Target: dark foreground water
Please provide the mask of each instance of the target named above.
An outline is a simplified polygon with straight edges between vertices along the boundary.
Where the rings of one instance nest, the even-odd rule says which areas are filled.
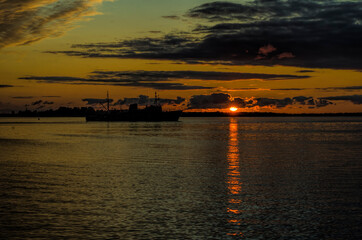
[[[168,123],[87,123],[81,118],[18,119],[4,118],[0,120],[0,239],[309,239],[362,239],[361,220],[362,213],[360,199],[362,176],[362,118],[333,117],[313,118],[183,118],[180,122]]]

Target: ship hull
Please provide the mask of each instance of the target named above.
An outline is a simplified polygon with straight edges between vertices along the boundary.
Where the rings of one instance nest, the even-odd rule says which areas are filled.
[[[118,121],[133,122],[143,121],[144,122],[151,122],[174,121],[178,121],[183,111],[156,112],[147,112],[137,111],[135,112],[120,112],[105,114],[98,114],[86,116],[86,121],[101,121],[114,122]]]

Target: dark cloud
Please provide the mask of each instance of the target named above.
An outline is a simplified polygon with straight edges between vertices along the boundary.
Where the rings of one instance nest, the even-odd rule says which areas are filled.
[[[178,16],[174,15],[171,15],[167,16],[162,16],[162,18],[174,20],[178,20],[181,18]]]
[[[60,53],[71,56],[75,56],[95,58],[134,58],[157,59],[165,59],[178,58],[181,60],[186,60],[188,54],[192,52],[186,54],[181,52],[188,48],[191,52],[194,45],[199,39],[187,34],[179,33],[181,34],[168,34],[158,37],[150,38],[152,37],[139,38],[111,43],[100,43],[80,44],[72,45],[72,48],[80,50],[68,51],[48,51],[46,52],[55,54]]]
[[[291,98],[278,99],[268,98],[255,98],[256,102],[254,105],[261,107],[272,106],[279,108],[282,108],[288,106],[286,105],[291,105],[293,102]]]
[[[323,107],[333,104],[333,102],[331,102],[326,99],[321,99],[317,100],[314,100],[314,104],[311,104],[311,102],[307,102],[311,105],[315,105],[317,107]]]
[[[141,95],[137,98],[128,98],[120,99],[113,105],[128,105],[136,103],[142,106],[149,105],[155,102],[155,98],[148,98],[150,97],[145,95]],[[175,98],[177,99],[170,99],[158,98],[157,101],[159,104],[164,105],[180,105],[180,104],[185,102],[185,98],[179,97]]]
[[[191,85],[186,85],[182,83],[177,83],[161,82],[163,81],[167,81],[167,79],[162,79],[152,78],[151,76],[142,78],[135,78],[138,74],[132,74],[129,72],[122,77],[116,76],[112,73],[102,73],[98,72],[98,73],[87,78],[62,77],[56,76],[33,76],[18,78],[20,79],[31,80],[35,80],[39,82],[48,83],[68,84],[85,85],[102,85],[130,87],[136,87],[149,88],[159,90],[191,90],[208,89],[212,89],[212,87],[197,86]]]
[[[231,96],[229,94],[221,93],[214,93],[210,95],[195,95],[190,98],[189,103],[188,105],[189,109],[197,109],[218,108],[227,108],[232,102]]]
[[[96,14],[93,8],[95,4],[102,2],[104,0],[79,0],[75,1],[63,0],[0,0],[0,48],[13,45],[26,45],[43,39],[49,37],[54,37],[62,35],[68,29],[72,22],[76,21],[88,16]]]
[[[0,88],[6,88],[15,87],[13,85],[0,85]]]
[[[32,96],[15,96],[11,98],[18,99],[31,99],[35,97]]]
[[[31,103],[32,104],[27,104],[25,105],[26,107],[31,106],[36,106],[36,109],[40,109],[45,107],[47,105],[52,105],[55,103],[51,101],[38,100]],[[34,98],[32,97],[17,97],[20,98],[25,99],[30,98]]]
[[[11,98],[16,99],[32,99],[36,97],[31,96],[15,96]],[[38,100],[42,102],[39,103],[42,103],[46,105],[54,104],[54,102],[48,101]],[[43,96],[41,97],[48,98],[57,98],[61,96]]]
[[[44,101],[43,104],[46,105],[52,105],[55,103],[52,101]]]
[[[35,106],[36,105],[40,105],[43,101],[42,100],[38,100],[36,101],[31,103],[31,105]]]
[[[337,87],[333,89],[348,90],[362,90],[362,86],[350,86],[348,87],[339,87],[337,89]]]
[[[263,80],[277,80],[300,79],[308,78],[311,76],[272,74],[249,73],[235,72],[226,72],[204,71],[122,71],[124,72],[116,71],[94,71],[95,78],[119,78],[119,79],[135,81],[139,79],[142,81],[165,81],[175,79],[181,79],[212,80],[222,81],[245,80],[250,80],[254,79]]]
[[[358,91],[362,90],[362,86],[347,86],[343,87],[335,87],[317,88],[285,88],[271,89],[269,90],[278,91],[294,91],[311,90],[315,90],[332,91],[340,90],[347,91]]]
[[[361,68],[361,50],[357,45],[362,39],[361,17],[362,13],[362,3],[353,1],[295,1],[291,0],[281,1],[257,1],[241,4],[222,2],[209,3],[190,10],[187,16],[213,21],[223,21],[212,26],[206,25],[195,29],[208,34],[205,40],[211,48],[217,43],[222,46],[228,43],[233,47],[224,47],[225,53],[235,53],[237,49],[255,53],[265,46],[272,46],[273,53],[259,60],[267,65],[279,62],[283,65],[341,68]],[[248,60],[247,56],[240,55],[230,60],[239,61]],[[224,20],[231,20],[235,22],[228,22]],[[292,59],[282,59],[286,57]],[[343,59],[347,61],[343,63]]]
[[[270,89],[273,91],[298,91],[307,90],[307,88],[281,88],[277,89]]]
[[[223,1],[214,2],[203,4],[194,8],[189,10],[186,15],[187,17],[205,19],[211,21],[218,21],[233,20],[236,16],[236,15],[240,16],[248,14],[249,16],[259,10],[251,6],[243,6],[242,4],[234,3]]]
[[[88,98],[84,98],[86,99],[82,99],[82,101],[87,102],[87,105],[91,105],[102,104],[107,103],[108,100],[106,99],[102,99]],[[112,103],[113,101],[113,99],[109,99],[109,102]]]
[[[345,87],[336,87],[320,88],[315,88],[318,90],[325,90],[329,91],[333,90],[337,90],[352,91],[358,91],[362,90],[362,86],[347,86]]]
[[[310,70],[300,70],[295,72],[302,73],[311,73],[316,71]]]
[[[179,80],[192,80],[215,81],[225,81],[248,80],[264,80],[268,81],[277,80],[302,79],[309,78],[308,76],[277,74],[244,73],[236,72],[216,72],[194,71],[94,71],[89,77],[83,78],[64,76],[30,76],[18,78],[25,80],[33,80],[45,83],[75,84],[98,85],[125,86],[134,87],[152,88],[158,90],[187,90],[210,89],[214,87],[209,87],[194,85],[188,85],[181,83],[173,82]]]
[[[188,109],[199,109],[222,108],[228,108],[232,106],[243,108],[249,108],[258,107],[265,108],[263,107],[274,108],[284,108],[288,106],[297,105],[309,105],[314,107],[324,107],[334,103],[331,102],[326,99],[315,99],[312,97],[298,96],[298,97],[278,99],[272,98],[245,98],[237,97],[233,98],[231,95],[224,93],[214,93],[209,95],[195,95],[190,98],[188,105]]]
[[[312,100],[314,104],[314,101],[312,97],[298,96],[297,97],[293,97],[293,101],[301,104],[304,105],[306,104],[306,100],[308,105],[309,102],[307,101]]]
[[[73,46],[74,50],[70,51],[54,51],[50,53],[63,53],[71,56],[113,58],[164,59],[191,63],[214,62],[243,65],[245,64],[270,66],[275,65],[281,65],[314,68],[361,69],[362,63],[362,49],[359,44],[362,40],[362,1],[339,1],[335,0],[325,1],[306,0],[302,1],[290,0],[281,0],[269,1],[256,0],[249,2],[240,3],[222,2],[213,2],[204,4],[189,10],[184,16],[198,21],[199,25],[195,27],[193,31],[169,34],[156,38],[139,38],[110,43],[77,44]]]
[[[160,82],[166,80],[150,79],[119,79],[112,78],[106,79],[101,76],[95,79],[93,75],[91,78],[77,78],[67,77],[49,76],[45,77],[31,76],[29,77],[20,78],[18,79],[35,80],[39,82],[50,83],[64,84],[87,85],[104,85],[111,86],[130,87],[134,87],[149,88],[159,90],[193,90],[208,89],[212,89],[213,87],[198,86],[192,85],[186,85],[182,83],[166,82]]]
[[[333,96],[320,98],[320,100],[324,100],[339,101],[349,101],[355,104],[362,104],[362,95],[350,95],[346,96]]]
[[[30,76],[26,77],[22,77],[18,79],[29,80],[36,80],[40,82],[55,83],[72,82],[76,82],[87,81],[87,79],[83,78],[79,78],[64,76],[44,76]]]

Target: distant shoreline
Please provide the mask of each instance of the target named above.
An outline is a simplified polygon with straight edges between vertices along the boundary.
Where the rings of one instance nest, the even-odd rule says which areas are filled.
[[[247,112],[235,113],[213,112],[184,112],[181,117],[317,117],[344,116],[362,116],[362,112],[360,113],[309,113],[295,114],[283,113],[261,112]]]
[[[340,116],[357,117],[362,117],[362,112],[358,113],[303,113],[299,114],[285,113],[259,112],[242,112],[238,113],[216,112],[183,112],[181,117],[336,117]],[[0,114],[0,117],[60,117],[84,117],[88,114],[85,112],[74,112],[60,113],[55,111],[53,112],[32,112],[28,111],[30,112],[26,112],[7,114]]]

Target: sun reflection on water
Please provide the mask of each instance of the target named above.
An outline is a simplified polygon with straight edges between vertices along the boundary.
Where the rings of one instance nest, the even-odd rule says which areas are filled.
[[[227,156],[228,163],[227,180],[227,184],[229,195],[229,201],[228,199],[229,207],[227,208],[228,216],[229,216],[228,223],[233,227],[227,235],[234,236],[243,237],[243,233],[240,231],[239,226],[241,223],[241,216],[242,210],[240,209],[240,205],[242,202],[240,195],[242,191],[242,187],[239,156],[240,156],[239,150],[238,131],[238,124],[236,118],[230,118],[229,129],[228,151]]]

